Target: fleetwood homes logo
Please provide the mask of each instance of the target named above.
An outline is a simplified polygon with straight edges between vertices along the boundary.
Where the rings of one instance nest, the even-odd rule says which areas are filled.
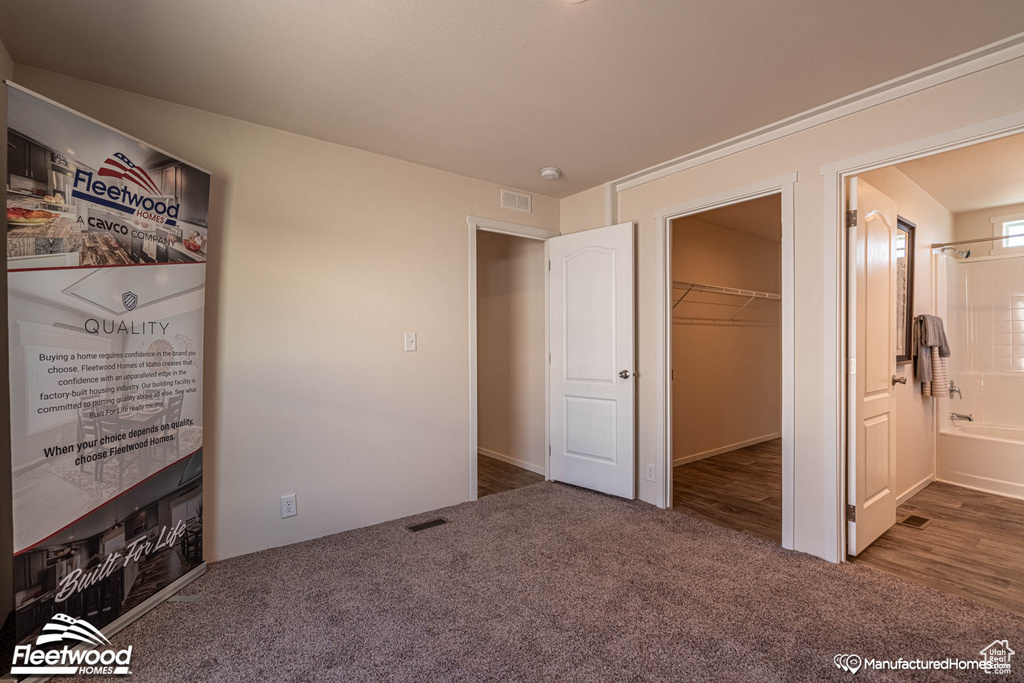
[[[108,639],[100,631],[84,620],[74,618],[58,612],[42,629],[34,644],[16,645],[10,674],[19,676],[24,675],[52,676],[57,675],[127,675],[131,673],[129,667],[132,654],[132,647],[120,650],[114,649]]]
[[[160,191],[145,170],[137,166],[125,155],[119,152],[107,158],[96,175],[103,177],[110,177],[142,190],[145,194],[129,188],[95,179],[93,173],[77,168],[74,178],[73,197],[155,222],[175,226],[179,210],[179,205],[170,203],[166,198],[160,198]]]
[[[129,290],[129,291],[122,293],[122,301],[127,311],[131,311],[135,309],[138,303],[138,296],[134,293]]]

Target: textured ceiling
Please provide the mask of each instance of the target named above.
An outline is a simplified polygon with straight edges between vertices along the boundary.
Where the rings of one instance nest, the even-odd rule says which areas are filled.
[[[0,37],[15,61],[135,92],[524,189],[562,197],[733,136],[1023,31],[1024,3],[999,0],[774,0],[591,0],[576,5],[555,0],[217,0],[67,2],[63,0],[4,0],[0,5]],[[565,176],[556,182],[541,181],[537,171],[545,165],[561,166]]]

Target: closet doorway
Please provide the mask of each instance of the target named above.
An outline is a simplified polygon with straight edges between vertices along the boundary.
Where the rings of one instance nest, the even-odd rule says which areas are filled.
[[[671,507],[706,518],[721,525],[783,543],[783,292],[782,259],[783,221],[782,194],[777,193],[675,218],[669,224],[671,290],[670,377],[671,413]]]
[[[470,217],[471,433],[471,500],[544,481],[547,475],[548,449],[547,408],[547,239],[558,234],[535,228]]]

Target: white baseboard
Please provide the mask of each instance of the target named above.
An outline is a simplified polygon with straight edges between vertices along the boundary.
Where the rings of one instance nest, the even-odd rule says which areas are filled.
[[[1024,500],[1024,486],[1011,482],[994,481],[987,478],[961,474],[955,478],[936,478],[937,482],[945,483],[974,491],[1020,500]]]
[[[530,471],[542,475],[546,475],[545,467],[542,465],[538,465],[523,461],[501,453],[480,447],[478,447],[478,453]]]
[[[781,437],[781,431],[776,433],[762,436],[695,454],[673,459],[673,466],[685,464],[732,451],[745,447],[754,445],[779,438]]]
[[[933,482],[936,481],[935,475],[931,474],[926,477],[899,496],[897,497],[896,504],[898,506],[903,504]]]

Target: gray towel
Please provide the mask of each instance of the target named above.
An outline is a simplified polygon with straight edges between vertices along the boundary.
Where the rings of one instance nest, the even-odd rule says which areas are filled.
[[[922,382],[922,395],[937,398],[950,398],[950,392],[948,376],[947,358],[940,357],[938,347],[933,346],[929,347],[923,347],[930,352],[930,361],[932,380]]]
[[[937,316],[925,314],[915,317],[913,327],[913,347],[917,352],[916,372],[918,380],[922,382],[932,382],[932,355],[929,347],[936,347],[940,358],[949,358],[950,350],[945,333],[942,319]]]

